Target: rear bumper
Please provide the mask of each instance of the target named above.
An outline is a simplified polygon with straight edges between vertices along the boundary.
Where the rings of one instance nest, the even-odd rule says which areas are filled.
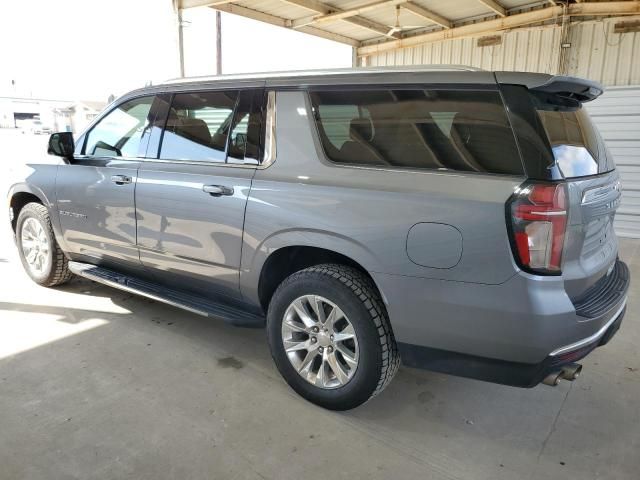
[[[534,387],[550,374],[561,370],[563,366],[579,361],[595,349],[608,343],[618,330],[620,326],[626,311],[626,301],[618,313],[598,335],[590,337],[573,349],[550,355],[537,364],[530,364],[475,356],[403,343],[398,344],[403,364],[410,367],[426,369],[443,373],[513,386],[527,388]]]
[[[590,304],[590,308],[580,310],[581,304],[567,295],[562,277],[540,277],[519,273],[505,283],[498,285],[469,284],[420,278],[373,275],[384,295],[395,336],[405,365],[506,384],[528,387],[537,384],[549,373],[568,363],[581,359],[594,349],[608,341],[618,329],[626,308],[626,295],[629,284],[629,272],[625,264],[618,261],[610,276],[599,285],[598,298],[602,299],[598,305]]]

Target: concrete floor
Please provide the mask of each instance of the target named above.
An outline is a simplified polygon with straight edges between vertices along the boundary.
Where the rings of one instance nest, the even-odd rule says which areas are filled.
[[[36,287],[21,270],[6,224],[4,208],[0,214],[0,446],[0,480],[31,479],[311,479],[340,478],[359,479],[638,479],[640,474],[640,333],[637,284],[632,285],[627,317],[614,341],[585,358],[583,375],[574,383],[524,390],[404,368],[381,396],[353,411],[338,414],[317,408],[295,395],[281,379],[272,363],[263,331],[239,329],[80,279],[58,290]],[[640,272],[639,241],[624,240],[620,252],[636,277]],[[5,183],[13,173],[7,166],[0,176]]]

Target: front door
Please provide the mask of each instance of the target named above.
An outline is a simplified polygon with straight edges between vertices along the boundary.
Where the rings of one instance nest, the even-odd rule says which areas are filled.
[[[232,90],[176,93],[172,98],[157,161],[146,160],[139,169],[136,200],[138,222],[137,237],[142,262],[160,281],[169,287],[206,295],[219,294],[235,299],[239,297],[239,272],[243,235],[244,212],[257,162],[262,96],[262,89]]]
[[[73,259],[123,271],[141,269],[136,241],[136,223],[134,195],[140,158],[144,157],[151,130],[150,114],[154,96],[146,96],[124,102],[112,110],[79,140],[78,153],[72,162],[58,169],[56,182],[57,204],[64,242],[68,252]]]

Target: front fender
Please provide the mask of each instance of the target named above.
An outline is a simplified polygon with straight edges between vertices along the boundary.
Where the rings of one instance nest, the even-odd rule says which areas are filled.
[[[9,205],[11,205],[13,199],[16,194],[23,193],[28,193],[35,196],[40,200],[43,205],[47,206],[50,210],[54,205],[45,191],[37,186],[29,184],[25,182],[20,182],[12,185],[9,189],[7,196],[7,200]]]
[[[36,166],[38,168],[33,167],[28,177],[25,181],[14,183],[9,189],[7,196],[9,206],[17,194],[26,193],[35,196],[49,211],[53,229],[58,243],[61,243],[61,231],[59,219],[57,211],[55,188],[58,165],[49,165],[44,164]]]

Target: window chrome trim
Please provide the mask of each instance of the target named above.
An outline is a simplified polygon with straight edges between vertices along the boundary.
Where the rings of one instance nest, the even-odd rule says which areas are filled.
[[[79,160],[80,162],[85,161],[99,160],[106,161],[111,161],[134,162],[140,162],[146,160],[142,157],[135,157],[113,156],[96,156],[80,154],[76,154],[78,155],[74,155],[74,161]],[[83,163],[78,163],[79,166]]]
[[[276,156],[276,92],[272,90],[267,93],[267,100],[265,124],[265,133],[264,152],[262,161],[258,167],[263,169],[268,167],[275,162]]]
[[[154,163],[177,164],[196,165],[207,166],[220,167],[243,168],[250,168],[254,169],[259,166],[255,164],[247,164],[222,162],[202,161],[195,160],[177,159],[167,159],[145,158],[140,158],[139,161],[143,163]]]
[[[159,159],[146,157],[97,157],[76,155],[73,159],[84,160],[97,160],[120,161],[126,161],[144,163],[154,163],[177,164],[197,165],[221,167],[244,168],[250,168],[255,169],[260,167],[255,164],[238,164],[222,162],[200,161],[194,160],[172,159]]]

